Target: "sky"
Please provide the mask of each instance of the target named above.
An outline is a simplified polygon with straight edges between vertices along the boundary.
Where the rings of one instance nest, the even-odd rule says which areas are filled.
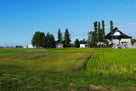
[[[31,41],[33,36],[36,31],[44,32],[45,34],[49,32],[54,35],[56,40],[57,40],[57,35],[58,29],[61,29],[61,33],[62,31],[63,35],[67,27],[71,35],[72,43],[76,38],[80,39],[84,39],[83,38],[87,39],[88,35],[86,34],[90,31],[93,31],[93,22],[98,21],[104,20],[105,21],[106,33],[110,32],[109,31],[109,21],[112,20],[114,24],[114,27],[117,27],[123,32],[134,38],[136,38],[136,0],[0,0],[0,46],[22,45],[24,45],[31,44]]]

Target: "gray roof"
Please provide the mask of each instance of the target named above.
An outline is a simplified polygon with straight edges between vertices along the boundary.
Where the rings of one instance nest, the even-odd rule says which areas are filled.
[[[127,38],[132,38],[132,37],[125,34],[119,30],[117,29],[119,28],[115,28],[113,32],[108,33],[105,37],[107,39],[119,39],[126,38],[129,39]],[[117,35],[113,35],[116,33],[119,33]]]

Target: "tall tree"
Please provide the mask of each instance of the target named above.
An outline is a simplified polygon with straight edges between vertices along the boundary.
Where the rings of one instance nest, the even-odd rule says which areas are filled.
[[[50,34],[50,38],[49,36],[50,42],[50,48],[55,48],[56,46],[56,44],[55,39],[53,34]]]
[[[88,32],[88,37],[87,42],[90,47],[91,45],[92,35],[92,31]]]
[[[111,19],[110,24],[110,32],[112,33],[114,30],[113,21]]]
[[[44,47],[45,38],[45,34],[42,32],[38,32],[40,31],[36,32],[35,33],[33,36],[32,41],[32,45],[38,47],[36,48]]]
[[[131,43],[133,46],[135,42],[136,44],[136,39],[131,39]]]
[[[74,43],[75,47],[78,48],[80,47],[80,43],[78,39],[76,39]]]
[[[44,32],[41,32],[40,36],[41,34],[41,47],[45,48],[46,46],[46,38]]]
[[[97,31],[97,21],[96,21],[92,24],[94,24],[94,31]]]
[[[100,36],[99,34],[100,37],[99,42],[103,42],[104,40],[104,36],[103,31],[104,30],[100,29]]]
[[[83,39],[79,41],[81,45],[82,44],[86,44],[87,42],[87,40],[85,39]]]
[[[55,39],[53,35],[48,32],[46,36],[46,47],[49,48],[55,48]]]
[[[61,31],[62,30],[58,29],[58,41],[56,42],[61,43],[62,43],[63,40]]]
[[[102,21],[102,30],[103,38],[105,35],[105,23],[103,19]]]
[[[92,47],[96,47],[97,45],[97,39],[96,32],[94,31],[90,31],[88,34],[88,42],[91,48]]]
[[[98,29],[97,38],[99,42],[101,38],[101,26],[99,21],[98,23]]]
[[[65,30],[64,39],[64,43],[65,47],[68,47],[69,46],[71,41],[70,36],[68,29]]]
[[[98,39],[98,34],[97,36],[98,30],[97,26],[98,28],[97,23],[97,21],[96,21],[92,24],[94,24],[94,29],[96,37],[96,42]]]
[[[49,31],[46,35],[46,48],[50,48],[50,44],[49,46],[50,42],[50,35]]]

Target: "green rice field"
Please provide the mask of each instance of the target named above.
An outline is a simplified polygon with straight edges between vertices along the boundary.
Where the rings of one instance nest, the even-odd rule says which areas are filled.
[[[65,48],[63,49],[0,49],[0,91],[136,91],[136,49],[122,49],[100,48]]]

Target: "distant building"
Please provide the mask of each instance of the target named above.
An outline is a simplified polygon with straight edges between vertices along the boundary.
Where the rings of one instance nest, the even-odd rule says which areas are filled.
[[[117,29],[119,28],[115,28],[114,30],[115,31],[111,33],[111,32],[106,35],[105,37],[108,41],[110,45],[111,44],[113,48],[132,48],[131,39],[132,37],[125,34],[119,30]]]
[[[80,44],[80,48],[87,48],[89,46],[86,44]]]
[[[29,45],[24,46],[24,48],[37,48],[31,44],[27,44]]]
[[[63,43],[57,43],[56,46],[56,48],[64,48],[64,47]]]
[[[23,46],[19,46],[18,45],[14,46],[14,48],[23,48]]]

